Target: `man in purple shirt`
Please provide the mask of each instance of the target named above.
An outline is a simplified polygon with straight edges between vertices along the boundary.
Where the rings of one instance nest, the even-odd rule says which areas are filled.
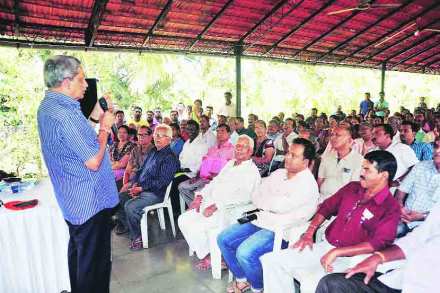
[[[396,230],[400,217],[400,208],[397,200],[392,197],[389,188],[397,168],[396,160],[392,154],[386,151],[373,151],[365,155],[362,167],[360,181],[352,181],[322,203],[306,231],[291,248],[275,253],[266,254],[261,259],[263,266],[265,293],[284,292],[294,292],[294,277],[300,282],[302,292],[314,291],[321,277],[330,272],[343,272],[352,265],[367,257],[367,254],[380,250],[392,244],[396,235]],[[324,221],[336,216],[325,232],[325,240],[314,245],[313,236]],[[303,250],[308,246],[310,250]]]

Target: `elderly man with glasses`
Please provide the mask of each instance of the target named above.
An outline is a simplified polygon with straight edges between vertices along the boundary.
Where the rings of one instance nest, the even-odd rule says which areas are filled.
[[[143,213],[143,209],[147,206],[153,205],[163,201],[167,187],[172,180],[176,172],[180,167],[179,161],[172,151],[170,145],[172,134],[171,128],[163,123],[156,126],[153,136],[155,146],[150,150],[146,156],[142,166],[128,185],[127,191],[120,193],[121,206],[118,214],[120,223],[128,228],[131,241],[130,246],[130,250],[140,250],[143,246],[141,235],[140,223]]]

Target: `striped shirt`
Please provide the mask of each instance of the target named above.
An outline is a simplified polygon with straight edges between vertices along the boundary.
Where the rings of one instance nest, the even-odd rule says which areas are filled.
[[[405,207],[411,210],[419,212],[427,212],[431,210],[435,203],[440,200],[440,173],[436,168],[433,161],[424,161],[417,163],[414,167],[401,183],[398,189],[408,194],[405,204]]]
[[[100,167],[96,172],[90,170],[85,166],[85,162],[93,157],[98,153],[99,145],[96,134],[80,110],[80,103],[70,97],[60,93],[47,91],[45,97],[39,107],[37,117],[39,134],[43,156],[54,188],[55,195],[64,217],[69,222],[74,225],[80,225],[102,210],[116,206],[119,202],[117,190],[111,168],[109,156],[106,151]]]
[[[180,163],[178,159],[172,151],[169,145],[159,150],[154,147],[148,153],[141,168],[137,173],[135,178],[133,179],[133,183],[138,183],[142,188],[142,192],[151,192],[157,196],[162,198],[165,196],[166,188],[173,179],[175,174],[180,167]]]

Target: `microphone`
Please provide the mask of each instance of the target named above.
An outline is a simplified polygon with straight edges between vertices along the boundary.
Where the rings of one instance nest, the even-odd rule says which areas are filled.
[[[108,105],[106,99],[103,97],[101,97],[98,101],[100,106],[104,112],[108,111],[109,107],[108,109]]]

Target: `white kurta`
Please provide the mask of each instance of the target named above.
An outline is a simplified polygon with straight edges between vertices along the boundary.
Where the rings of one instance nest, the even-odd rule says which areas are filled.
[[[379,280],[388,286],[397,289],[401,289],[402,293],[425,292],[438,292],[437,282],[440,274],[438,267],[440,260],[439,248],[440,246],[440,204],[437,204],[432,210],[426,221],[413,231],[404,237],[399,239],[394,243],[401,248],[405,255],[406,261],[400,263],[402,267],[394,270],[379,277]]]
[[[182,150],[179,156],[180,163],[182,169],[189,168],[192,172],[185,174],[191,177],[195,177],[197,174],[200,168],[203,156],[208,152],[208,145],[204,142],[201,133],[191,143],[188,139],[184,144]]]
[[[186,212],[179,217],[178,222],[179,227],[190,248],[196,252],[197,256],[201,259],[205,257],[209,252],[209,243],[208,232],[213,229],[225,227],[240,216],[243,211],[245,211],[251,202],[251,196],[262,180],[255,164],[250,160],[243,162],[239,166],[234,166],[235,160],[230,160],[215,178],[201,190],[202,202],[199,213],[193,210]],[[217,205],[218,210],[210,217],[206,218],[203,214],[204,209],[213,204]]]

